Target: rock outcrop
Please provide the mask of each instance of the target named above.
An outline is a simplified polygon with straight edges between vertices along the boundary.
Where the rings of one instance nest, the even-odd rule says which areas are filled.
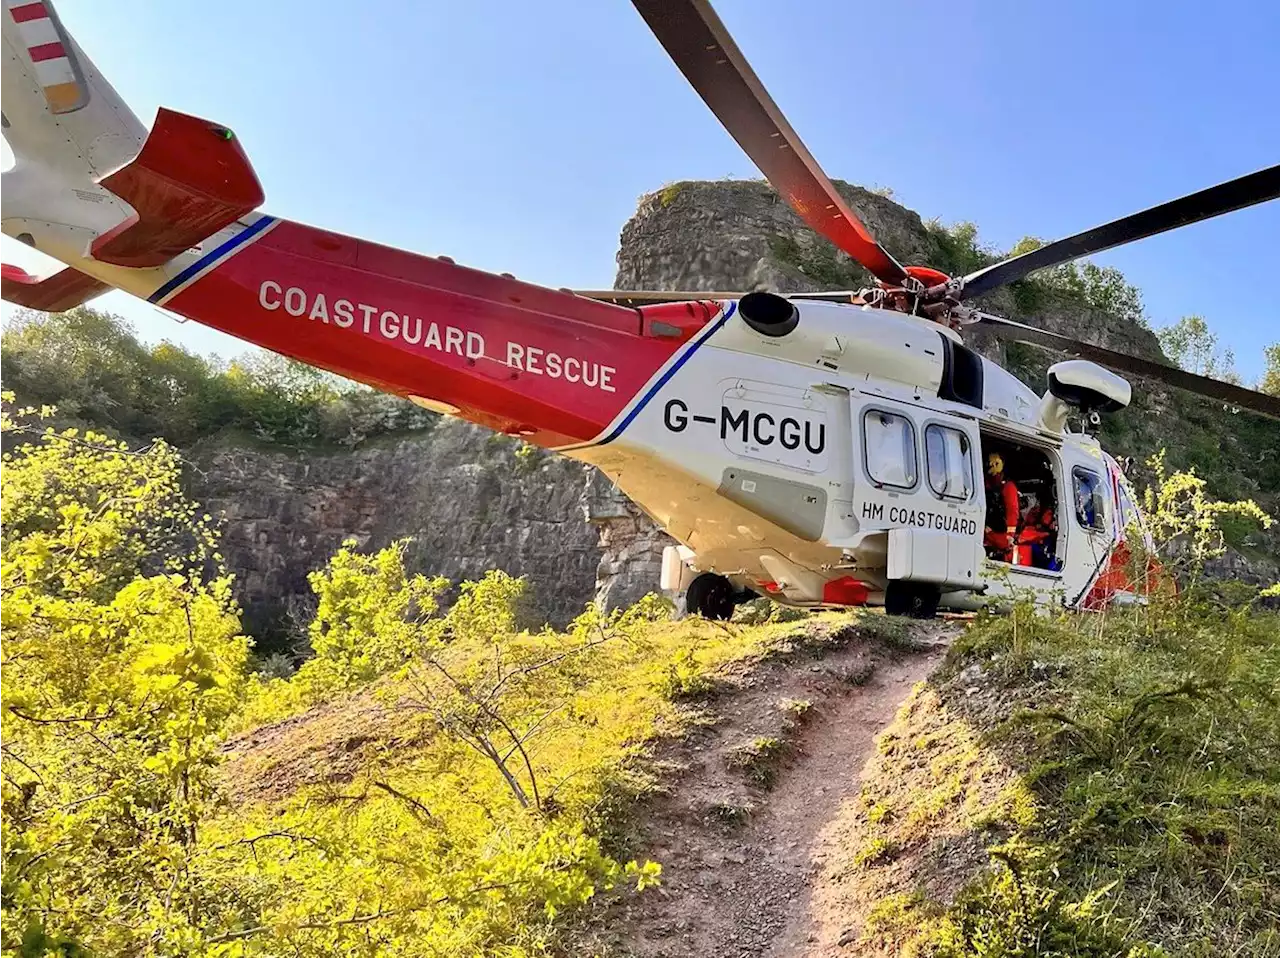
[[[872,285],[869,274],[842,252],[812,232],[764,181],[681,182],[642,197],[636,213],[622,229],[615,289],[749,290],[763,287],[781,292],[810,292],[825,289],[856,289]],[[964,253],[947,230],[879,194],[837,180],[837,188],[880,242],[906,265],[930,265],[958,275],[965,271]],[[1081,304],[1049,300],[1036,304],[1034,321],[1043,328],[1149,358],[1162,357],[1158,341],[1150,329]],[[980,306],[1013,319],[1032,320],[1009,289],[1002,289],[978,301]],[[994,357],[1003,354],[990,342],[984,344]]]
[[[590,475],[585,466],[460,421],[442,418],[434,428],[405,436],[372,440],[353,450],[286,449],[228,439],[203,444],[187,452],[194,463],[193,491],[208,511],[223,518],[225,558],[236,575],[248,626],[257,635],[286,633],[306,616],[312,595],[307,579],[348,537],[369,550],[409,537],[406,559],[411,571],[443,575],[458,583],[495,567],[530,580],[530,623],[563,624],[579,612],[594,594],[601,555],[598,531],[585,516],[581,499]]]

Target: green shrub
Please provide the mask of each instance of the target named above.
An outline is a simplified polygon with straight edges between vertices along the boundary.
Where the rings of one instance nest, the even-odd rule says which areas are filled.
[[[256,351],[231,362],[196,356],[167,341],[151,347],[139,342],[131,326],[122,318],[84,306],[57,315],[21,311],[6,325],[0,369],[5,385],[25,403],[56,406],[63,419],[89,423],[124,437],[145,440],[160,437],[181,446],[228,429],[246,432],[263,441],[293,444],[322,443],[350,445],[382,433],[431,427],[439,417],[406,401],[273,353]]]

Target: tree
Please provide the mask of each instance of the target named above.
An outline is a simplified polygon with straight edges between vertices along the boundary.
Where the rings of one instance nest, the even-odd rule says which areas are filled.
[[[1142,326],[1148,325],[1141,294],[1137,287],[1129,283],[1123,274],[1115,267],[1101,267],[1087,261],[1080,263],[1070,262],[1035,272],[1022,283],[1034,283],[1068,295],[1098,309]],[[1031,252],[1045,245],[1039,238],[1028,236],[1019,241],[1007,254],[1011,257]]]
[[[448,579],[407,574],[402,561],[407,541],[398,541],[371,556],[356,552],[356,540],[346,540],[324,570],[312,572],[308,579],[317,597],[317,612],[309,627],[310,644],[315,656],[303,665],[294,681],[314,701],[337,690],[356,687],[396,668],[438,644],[445,624],[437,617],[439,595],[449,586]]]
[[[93,432],[45,428],[40,420],[55,410],[18,409],[6,393],[0,416],[8,452],[0,476],[1,708],[5,716],[0,776],[3,877],[0,946],[5,954],[221,957],[270,955],[547,955],[556,915],[624,882],[643,889],[657,880],[658,865],[613,858],[597,820],[633,741],[659,706],[641,627],[667,610],[654,601],[608,617],[589,609],[568,634],[515,632],[524,581],[496,572],[467,585],[449,613],[441,614],[436,600],[445,583],[405,572],[402,542],[364,556],[349,541],[312,580],[319,601],[310,636],[316,653],[290,681],[250,679],[245,673],[248,651],[208,517],[180,491],[180,455],[164,441],[136,449]],[[323,782],[283,801],[230,803],[222,763],[224,732],[244,726],[249,689],[267,705],[301,709],[358,688],[363,703],[337,716],[394,710],[400,733]],[[627,694],[617,690],[618,666],[632,668]]]
[[[212,774],[221,727],[239,704],[247,645],[208,521],[179,489],[179,455],[163,441],[137,451],[92,432],[40,430],[37,410],[16,408],[6,392],[3,409],[4,438],[24,443],[4,457],[0,511],[4,638],[0,690],[5,726],[0,787],[4,816],[4,948],[6,952],[131,954],[184,953],[207,916],[228,905],[228,891],[195,868],[193,854],[214,794]]]
[[[1264,348],[1264,356],[1265,366],[1263,375],[1256,388],[1260,391],[1271,395],[1280,396],[1280,341]]]
[[[1220,351],[1216,334],[1212,332],[1204,318],[1196,314],[1182,317],[1177,323],[1159,330],[1158,334],[1164,353],[1179,366],[1187,371],[1237,384],[1242,381],[1235,368],[1233,351],[1229,348]]]

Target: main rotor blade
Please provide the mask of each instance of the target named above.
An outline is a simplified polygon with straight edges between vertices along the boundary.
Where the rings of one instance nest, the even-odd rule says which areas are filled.
[[[1118,246],[1280,197],[1280,164],[1209,188],[1122,218],[981,269],[964,278],[960,298],[971,297],[1023,278],[1034,271],[1054,266]]]
[[[569,291],[581,297],[628,306],[656,303],[740,300],[747,292],[702,291],[595,290],[575,290]],[[779,293],[783,298],[848,303],[854,302],[858,294],[853,291],[821,291],[801,293]]]
[[[636,290],[581,290],[575,289],[569,291],[581,297],[628,306],[657,303],[733,300],[739,299],[745,294],[741,292],[707,291],[658,291]]]
[[[984,317],[977,325],[990,327],[997,338],[1035,344],[1087,359],[1109,367],[1160,381],[1176,387],[1280,420],[1280,398],[1162,364],[1059,335],[1045,330],[997,317]]]
[[[707,0],[632,0],[635,7],[691,85],[777,191],[810,227],[827,238],[886,284],[901,285],[908,277],[904,269],[876,240],[843,200],[765,89]]]

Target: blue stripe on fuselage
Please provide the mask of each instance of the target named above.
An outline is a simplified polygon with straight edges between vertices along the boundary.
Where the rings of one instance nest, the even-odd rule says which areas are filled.
[[[256,222],[199,259],[194,263],[169,280],[147,298],[149,302],[156,304],[183,285],[189,279],[203,270],[221,257],[228,256],[241,245],[258,234],[276,220],[274,216],[263,215]]]
[[[595,445],[605,445],[617,438],[631,423],[647,404],[711,336],[726,323],[736,310],[737,303],[732,301],[719,318],[660,378],[646,393],[640,401],[614,429],[604,438],[598,441]]]

